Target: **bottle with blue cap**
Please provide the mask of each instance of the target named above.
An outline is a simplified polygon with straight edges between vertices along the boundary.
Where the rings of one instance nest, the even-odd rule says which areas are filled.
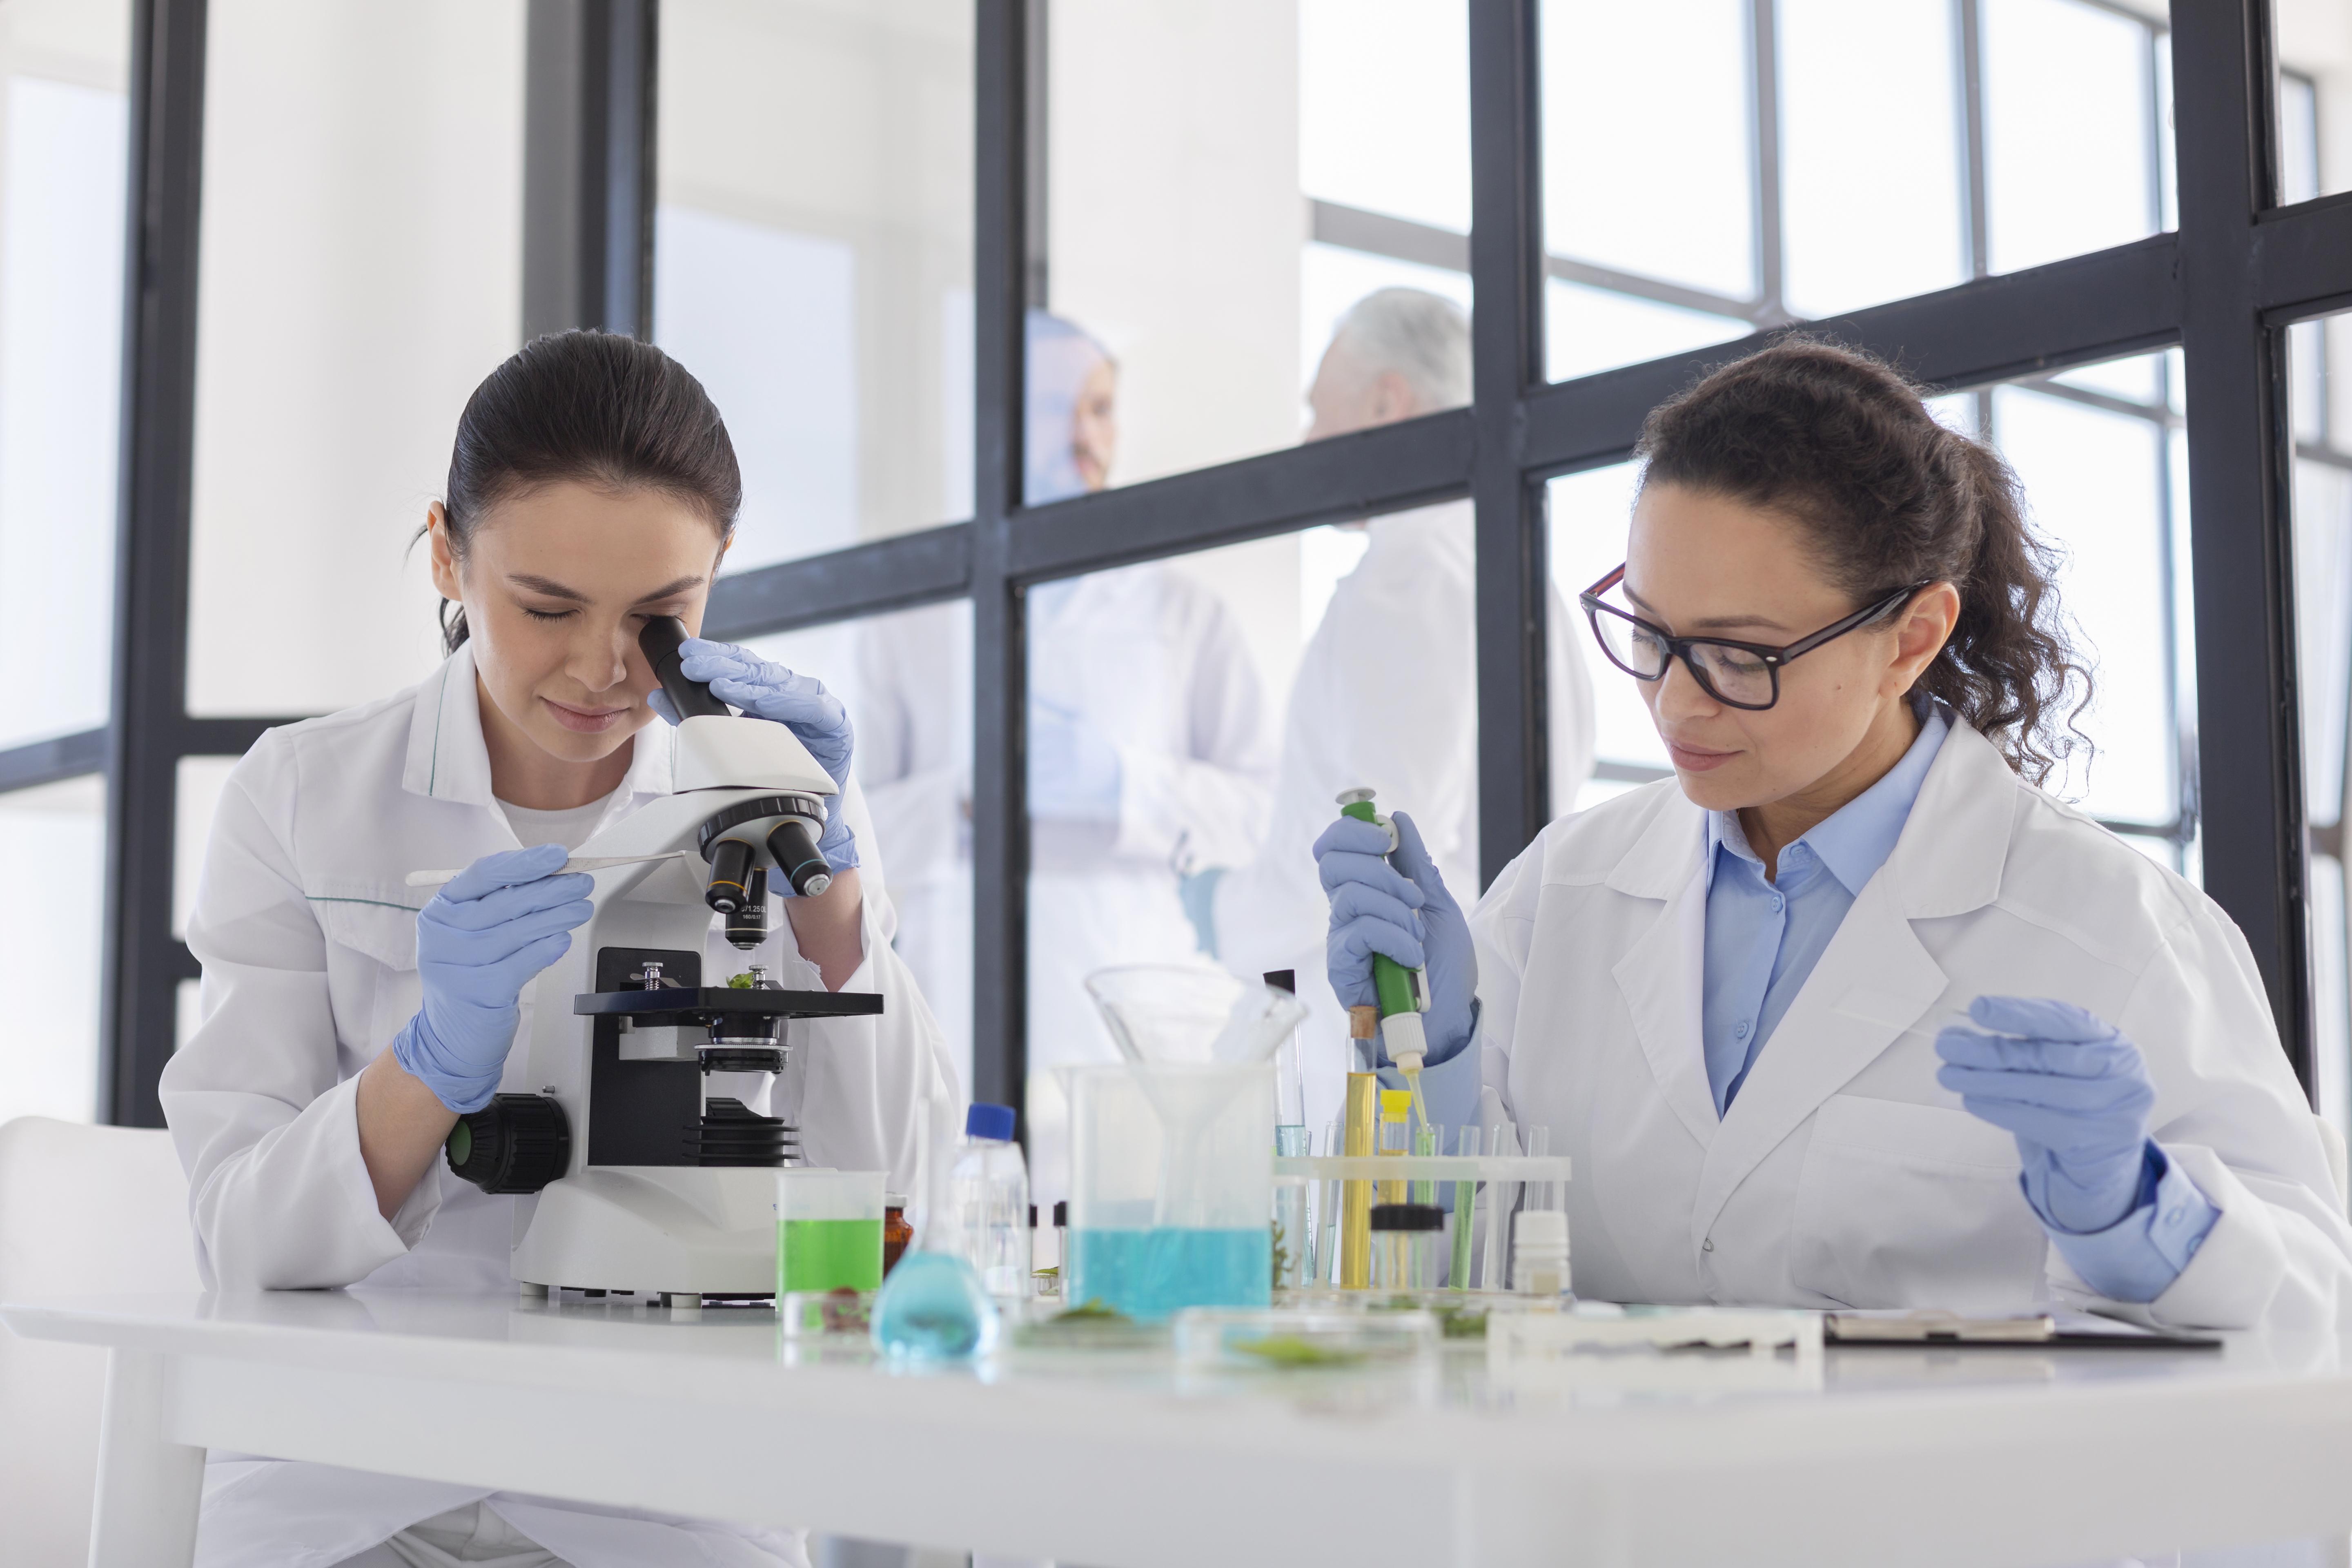
[[[1029,1187],[1023,1151],[1014,1140],[1015,1114],[1012,1107],[975,1102],[967,1112],[965,1142],[956,1159],[950,1183],[949,1202],[961,1231],[962,1248],[991,1295],[1002,1300],[1021,1301],[1032,1294],[1032,1231],[1029,1223]]]

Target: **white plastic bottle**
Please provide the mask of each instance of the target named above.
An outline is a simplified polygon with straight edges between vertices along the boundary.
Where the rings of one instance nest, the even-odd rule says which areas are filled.
[[[1032,1238],[1027,1174],[1022,1150],[1013,1141],[1014,1113],[1010,1107],[975,1102],[967,1113],[965,1143],[959,1152],[950,1179],[950,1196],[953,1213],[958,1216],[965,1254],[991,1295],[1002,1300],[1021,1300],[1032,1292]]]
[[[1532,1208],[1517,1214],[1514,1226],[1512,1279],[1518,1293],[1556,1298],[1570,1290],[1569,1236],[1565,1211]]]

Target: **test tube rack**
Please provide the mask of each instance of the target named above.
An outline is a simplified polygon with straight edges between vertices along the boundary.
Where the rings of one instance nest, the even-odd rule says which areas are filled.
[[[1294,1185],[1363,1181],[1441,1183],[1476,1182],[1492,1187],[1498,1184],[1525,1188],[1557,1184],[1552,1202],[1536,1205],[1565,1207],[1565,1187],[1571,1175],[1571,1160],[1566,1155],[1369,1155],[1276,1156],[1273,1162],[1275,1184]],[[1482,1263],[1476,1276],[1483,1280],[1499,1279],[1505,1264],[1503,1217],[1512,1205],[1490,1201],[1486,1210]]]

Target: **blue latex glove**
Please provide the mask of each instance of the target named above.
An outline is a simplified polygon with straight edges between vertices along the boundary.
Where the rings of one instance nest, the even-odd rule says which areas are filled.
[[[468,1113],[488,1104],[497,1089],[519,1020],[518,998],[523,985],[569,951],[572,931],[590,918],[593,877],[581,873],[559,874],[569,855],[562,845],[552,844],[483,857],[446,885],[418,914],[417,954],[424,1005],[393,1043],[396,1061],[453,1110]]]
[[[1094,722],[1074,710],[1039,699],[1030,703],[1028,721],[1029,805],[1033,816],[1048,820],[1117,824],[1119,815],[1122,769],[1118,753]]]
[[[707,683],[714,696],[751,716],[786,725],[840,790],[845,790],[854,750],[854,732],[845,707],[821,682],[735,646],[697,637],[680,644],[680,668],[688,679]],[[835,871],[859,866],[855,837],[840,807],[844,797],[837,794],[827,805],[827,823],[817,847]],[[648,696],[649,706],[674,725],[678,721],[665,694],[657,689]],[[783,897],[795,896],[782,878],[773,885]]]
[[[1395,866],[1388,858],[1388,834],[1376,825],[1343,816],[1324,831],[1313,847],[1322,885],[1333,902],[1326,954],[1329,980],[1342,1005],[1372,1005],[1377,999],[1370,962],[1377,952],[1410,968],[1426,968],[1431,1006],[1423,1020],[1429,1048],[1426,1065],[1433,1067],[1458,1053],[1473,1033],[1477,972],[1474,942],[1464,912],[1444,884],[1409,815],[1394,813],[1399,840]]]
[[[2053,1000],[1980,995],[1969,1009],[1977,1028],[1951,1025],[1939,1031],[1936,1048],[1946,1063],[1937,1075],[1943,1087],[1961,1095],[1965,1110],[2014,1135],[2021,1157],[2025,1194],[2037,1212],[2063,1230],[2084,1235],[2107,1230],[2137,1209],[2163,1164],[2147,1138],[2155,1095],[2138,1048],[2112,1026],[2079,1006]]]

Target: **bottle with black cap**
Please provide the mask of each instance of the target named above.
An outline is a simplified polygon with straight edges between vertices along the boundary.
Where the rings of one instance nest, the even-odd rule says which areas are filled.
[[[1376,1289],[1410,1290],[1435,1289],[1437,1247],[1444,1224],[1443,1211],[1435,1205],[1411,1203],[1376,1204],[1370,1210],[1370,1225],[1373,1246],[1371,1286]]]

